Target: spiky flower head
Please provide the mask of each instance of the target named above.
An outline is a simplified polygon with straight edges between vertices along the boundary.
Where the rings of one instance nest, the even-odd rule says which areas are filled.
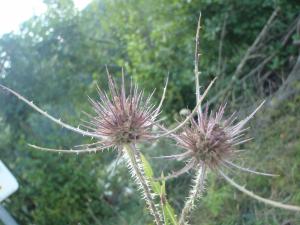
[[[186,156],[192,157],[194,162],[204,164],[211,168],[214,168],[220,165],[223,159],[226,159],[230,157],[234,151],[235,147],[234,146],[235,143],[234,138],[236,134],[231,130],[229,125],[231,120],[222,121],[222,115],[224,111],[225,106],[221,106],[218,112],[214,115],[212,114],[208,115],[207,110],[197,119],[191,119],[191,123],[190,126],[186,126],[181,133],[176,136],[177,145],[187,150]]]
[[[235,117],[235,113],[226,119],[224,119],[224,113],[226,106],[226,104],[220,106],[216,113],[212,112],[209,114],[207,109],[202,113],[199,112],[196,119],[192,118],[189,125],[186,125],[179,134],[172,135],[180,148],[185,149],[186,152],[176,155],[166,157],[181,160],[187,160],[187,165],[179,171],[170,176],[178,176],[193,168],[199,168],[199,166],[204,166],[213,170],[219,169],[223,165],[231,164],[231,160],[239,150],[238,149],[238,145],[251,139],[244,138],[246,129],[244,128],[246,123],[250,120],[262,105],[262,104],[250,115],[240,122],[236,122],[237,117]]]
[[[108,72],[109,88],[109,92],[105,94],[98,86],[99,101],[89,98],[96,116],[89,115],[90,119],[87,127],[93,132],[103,138],[103,143],[108,146],[113,146],[117,147],[125,144],[136,143],[136,142],[148,140],[154,137],[152,130],[153,126],[157,123],[157,119],[160,110],[160,106],[156,107],[151,102],[152,94],[146,98],[144,96],[144,92],[138,89],[138,85],[130,85],[130,90],[128,95],[126,94],[124,76],[122,76],[122,83],[120,88],[118,88],[114,80]]]

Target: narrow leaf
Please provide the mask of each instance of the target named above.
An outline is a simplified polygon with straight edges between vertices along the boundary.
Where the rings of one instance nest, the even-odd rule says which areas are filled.
[[[146,175],[152,187],[154,192],[159,195],[160,195],[161,189],[160,183],[156,181],[154,181],[154,174],[152,168],[150,164],[144,156],[145,155],[141,154],[143,166],[144,166],[145,175]]]

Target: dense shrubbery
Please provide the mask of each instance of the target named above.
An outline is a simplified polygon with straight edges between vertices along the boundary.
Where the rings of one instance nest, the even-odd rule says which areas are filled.
[[[214,104],[226,98],[232,111],[239,105],[249,107],[259,99],[276,97],[296,62],[299,52],[293,41],[300,39],[295,27],[299,20],[300,7],[298,1],[226,1],[200,1],[166,0],[140,1],[136,0],[94,1],[82,12],[77,12],[69,0],[47,1],[48,10],[45,15],[31,19],[22,25],[21,33],[7,34],[0,39],[0,64],[1,82],[33,100],[49,112],[74,124],[82,117],[81,110],[89,111],[87,95],[96,96],[96,82],[105,86],[105,64],[118,78],[121,66],[148,91],[157,88],[155,99],[160,96],[166,75],[170,72],[170,82],[164,109],[170,123],[178,117],[178,111],[185,107],[192,107],[195,101],[193,67],[194,37],[199,10],[202,10],[203,26],[201,33],[201,85],[205,86],[215,74],[219,76],[216,86],[212,89],[208,98]],[[13,97],[0,94],[0,157],[16,175],[21,185],[20,190],[4,203],[21,224],[144,224],[151,220],[140,206],[144,204],[129,182],[127,172],[121,164],[114,171],[113,155],[105,153],[87,156],[66,156],[35,152],[29,149],[25,143],[38,143],[45,146],[66,148],[87,140],[51,124]],[[300,195],[289,196],[299,189],[300,178],[298,173],[300,160],[299,151],[299,98],[292,92],[279,107],[266,109],[266,113],[254,127],[257,131],[255,143],[247,145],[250,162],[254,167],[281,173],[282,178],[270,179],[244,176],[240,179],[262,194],[272,192],[272,197],[300,204]],[[300,219],[294,214],[264,207],[239,194],[233,196],[232,190],[215,177],[211,176],[206,196],[194,216],[194,224],[278,224],[286,220],[296,221]],[[240,73],[235,72],[245,53],[257,37],[276,7],[281,8],[270,28],[242,69]],[[170,182],[167,186],[172,204],[177,206],[183,201],[187,190],[188,178],[184,177]],[[165,143],[158,143],[148,154],[164,154],[174,150],[165,148]],[[293,82],[292,88],[299,90],[299,83]],[[166,168],[158,162],[156,166],[161,169]],[[260,64],[270,57],[267,63]]]

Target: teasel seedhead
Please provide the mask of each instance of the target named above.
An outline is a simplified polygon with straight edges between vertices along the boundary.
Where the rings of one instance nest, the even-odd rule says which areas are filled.
[[[96,115],[92,116],[88,114],[90,121],[81,126],[84,126],[94,133],[101,136],[105,145],[118,147],[126,144],[137,143],[137,142],[150,140],[156,136],[152,131],[154,125],[158,123],[158,117],[161,105],[157,107],[151,103],[151,98],[154,92],[146,98],[143,91],[139,90],[136,84],[133,86],[131,82],[129,94],[126,94],[125,87],[124,76],[122,76],[122,84],[120,89],[116,86],[115,82],[108,72],[109,88],[109,94],[105,93],[98,87],[99,100],[90,99],[93,109]]]
[[[213,170],[219,167],[225,162],[234,156],[234,154],[237,150],[237,145],[250,140],[244,138],[244,131],[247,129],[242,129],[246,123],[255,113],[251,114],[247,119],[233,125],[236,119],[234,114],[227,119],[223,119],[223,116],[226,105],[222,105],[217,112],[208,114],[208,107],[201,115],[199,114],[197,119],[191,118],[190,125],[185,127],[182,132],[175,136],[176,141],[178,146],[186,150],[185,157],[192,157],[192,163],[204,165]]]
[[[218,167],[221,163],[223,159],[227,159],[231,156],[234,151],[234,146],[235,142],[231,140],[234,138],[235,134],[227,127],[231,120],[221,121],[221,115],[224,110],[224,106],[222,106],[217,114],[208,116],[207,109],[197,121],[195,119],[191,119],[190,126],[186,126],[181,133],[180,133],[175,137],[178,146],[182,148],[187,150],[186,157],[190,156],[195,159],[193,161],[198,164],[204,164],[208,167],[212,169]]]
[[[201,166],[215,171],[219,169],[223,166],[230,166],[244,170],[251,170],[236,165],[231,162],[239,151],[238,146],[239,145],[252,139],[250,138],[245,138],[246,124],[262,106],[264,102],[263,102],[247,117],[239,122],[236,122],[237,118],[234,113],[226,119],[224,119],[224,113],[226,106],[226,104],[221,105],[215,114],[214,112],[208,113],[208,107],[203,113],[197,112],[197,118],[190,118],[190,125],[185,125],[185,126],[180,133],[171,135],[179,147],[186,151],[178,155],[164,156],[161,158],[167,158],[181,160],[185,160],[186,164],[184,168],[168,176],[169,178],[178,176],[194,168],[198,168]],[[270,174],[260,173],[266,175],[272,175]],[[250,171],[256,173],[260,172]]]

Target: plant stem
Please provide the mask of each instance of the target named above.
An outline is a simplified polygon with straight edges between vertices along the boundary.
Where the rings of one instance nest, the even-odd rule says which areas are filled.
[[[198,21],[196,33],[195,40],[195,46],[194,65],[194,71],[195,79],[196,97],[196,103],[199,104],[198,109],[198,121],[200,121],[200,117],[202,116],[202,112],[200,100],[201,94],[200,96],[200,91],[199,76],[201,72],[199,70],[200,58],[200,54],[199,50],[200,46],[200,38],[201,20],[201,12],[200,12]]]
[[[195,41],[195,48],[194,65],[195,82],[196,92],[196,102],[199,103],[200,98],[200,94],[199,77],[199,73],[200,75],[199,68],[199,64],[200,56],[199,52],[200,38],[201,20],[201,13],[200,11],[198,22],[196,34]],[[201,105],[199,105],[199,115],[201,112]]]
[[[136,182],[141,188],[144,195],[144,197],[151,213],[154,217],[154,222],[155,220],[156,225],[162,225],[160,214],[155,204],[155,202],[151,188],[150,184],[145,175],[142,163],[141,158],[138,151],[136,151],[135,147],[128,144],[127,144],[123,146],[124,148],[125,156],[127,156],[127,158],[128,166]]]
[[[189,196],[185,203],[184,207],[182,210],[179,223],[181,224],[179,225],[184,225],[187,217],[188,217],[191,211],[194,207],[195,205],[195,201],[199,198],[200,198],[204,190],[204,186],[206,177],[206,170],[205,166],[203,166],[198,169],[196,175],[195,174],[194,184],[191,189],[190,192]]]

